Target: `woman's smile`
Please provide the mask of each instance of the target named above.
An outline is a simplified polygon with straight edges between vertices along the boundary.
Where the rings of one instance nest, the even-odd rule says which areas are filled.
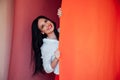
[[[52,26],[50,23],[47,29],[48,30],[49,30],[53,27]]]

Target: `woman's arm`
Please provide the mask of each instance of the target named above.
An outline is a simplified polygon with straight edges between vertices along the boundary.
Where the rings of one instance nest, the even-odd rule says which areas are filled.
[[[60,51],[57,49],[54,54],[55,56],[54,60],[52,61],[51,66],[54,70],[57,64],[58,64],[60,55]]]
[[[50,73],[54,71],[54,70],[51,66],[51,59],[52,61],[51,56],[51,51],[47,49],[43,48],[41,50],[42,55],[43,65],[44,70],[46,73]],[[49,53],[49,54],[48,55],[48,53]]]
[[[54,53],[55,58],[51,61],[52,57],[50,56],[52,55],[47,53],[51,53],[49,49],[45,50],[47,49],[42,49],[41,52],[42,52],[43,66],[44,69],[46,73],[50,73],[54,71],[55,68],[59,61],[60,54],[59,50],[56,50]]]

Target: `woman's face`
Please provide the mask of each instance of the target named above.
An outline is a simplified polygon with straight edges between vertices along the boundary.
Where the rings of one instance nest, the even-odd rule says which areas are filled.
[[[38,27],[40,31],[44,34],[44,33],[48,35],[49,34],[53,32],[54,30],[54,25],[53,24],[50,20],[42,18],[38,20]]]

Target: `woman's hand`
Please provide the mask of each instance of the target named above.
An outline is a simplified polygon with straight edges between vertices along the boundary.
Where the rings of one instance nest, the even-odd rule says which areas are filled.
[[[59,17],[60,18],[62,14],[62,12],[61,8],[59,8],[57,14]]]
[[[59,61],[60,53],[59,49],[58,48],[54,53],[56,59],[57,58]]]

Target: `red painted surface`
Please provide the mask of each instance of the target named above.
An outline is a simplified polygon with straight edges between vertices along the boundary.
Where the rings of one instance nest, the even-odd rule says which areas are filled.
[[[33,70],[31,64],[31,26],[33,19],[40,15],[42,15],[46,16],[50,18],[57,23],[58,26],[58,21],[57,10],[60,5],[60,0],[54,0],[50,1],[46,0],[14,0],[14,25],[12,46],[11,56],[10,63],[9,71],[8,76],[8,80],[50,80],[48,74],[47,77],[43,75],[33,76],[32,75]]]
[[[120,3],[117,1],[116,3],[115,0],[73,0],[68,0],[70,1],[63,0],[62,3],[62,9],[63,13],[60,21],[61,25],[60,40],[60,49],[61,53],[60,68],[60,80],[120,80]]]

